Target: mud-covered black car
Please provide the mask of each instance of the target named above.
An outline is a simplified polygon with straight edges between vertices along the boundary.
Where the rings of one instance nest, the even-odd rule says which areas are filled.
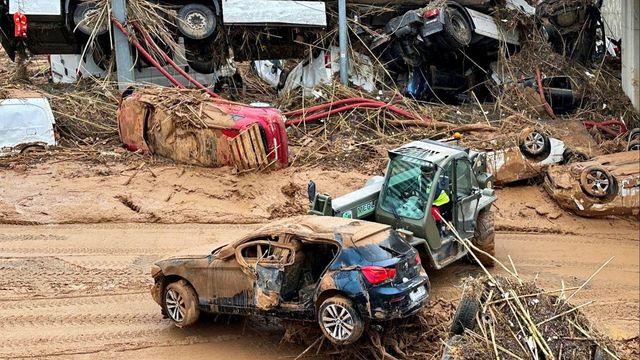
[[[163,313],[179,327],[191,325],[197,320],[201,311],[207,312],[246,315],[263,315],[295,320],[317,321],[326,337],[336,344],[349,344],[359,339],[369,321],[387,320],[411,315],[423,306],[429,294],[430,285],[416,250],[403,240],[400,234],[387,225],[349,219],[312,216],[302,216],[275,222],[256,231],[236,242],[225,245],[214,250],[167,258],[156,263],[151,270],[155,283],[151,290],[154,300],[161,305]]]

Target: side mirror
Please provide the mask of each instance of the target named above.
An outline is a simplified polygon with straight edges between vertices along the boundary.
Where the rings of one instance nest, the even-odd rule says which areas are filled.
[[[310,180],[308,184],[308,190],[307,188],[308,194],[308,198],[310,203],[313,203],[316,196],[317,191],[316,190],[316,185],[314,181],[312,180]]]
[[[494,179],[493,175],[485,172],[480,172],[476,177],[480,189],[490,189],[493,187],[493,183]]]

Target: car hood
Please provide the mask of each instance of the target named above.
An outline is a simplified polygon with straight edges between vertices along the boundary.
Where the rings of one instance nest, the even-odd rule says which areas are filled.
[[[178,251],[167,255],[163,257],[160,261],[172,260],[181,259],[196,259],[205,258],[210,255],[211,255],[212,251],[218,248],[224,244],[207,244]]]

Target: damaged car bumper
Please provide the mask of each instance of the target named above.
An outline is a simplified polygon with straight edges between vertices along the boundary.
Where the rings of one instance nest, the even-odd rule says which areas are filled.
[[[426,302],[430,293],[430,283],[426,275],[417,277],[405,283],[395,286],[383,286],[369,289],[369,296],[371,308],[371,320],[389,320],[397,318],[402,318],[411,315],[419,310]]]

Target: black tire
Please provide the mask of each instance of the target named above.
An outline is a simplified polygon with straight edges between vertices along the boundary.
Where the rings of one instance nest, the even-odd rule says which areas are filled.
[[[472,243],[481,250],[493,256],[495,255],[495,237],[494,214],[492,210],[488,209],[481,211],[478,215],[476,222],[476,226],[472,240]],[[486,267],[493,267],[495,264],[494,259],[482,253],[476,252],[475,255],[482,265]],[[476,261],[470,254],[469,257],[474,264]]]
[[[45,151],[45,146],[36,144],[32,144],[34,145],[28,145],[24,147],[20,150],[20,153],[23,154],[34,153],[41,152]]]
[[[470,44],[472,37],[472,27],[463,13],[458,9],[451,7],[447,7],[445,11],[442,35],[443,39],[447,45],[453,49],[456,49],[467,46]]]
[[[590,166],[583,170],[580,176],[580,184],[584,193],[590,196],[598,198],[605,198],[613,194],[615,185],[613,178],[608,171],[598,166]]]
[[[89,36],[94,32],[95,24],[89,23],[83,20],[92,12],[96,10],[96,6],[92,4],[88,3],[79,3],[76,7],[73,14],[73,20],[76,27],[78,31],[85,35]],[[96,30],[96,35],[100,35],[105,34],[108,30],[107,22],[103,22]]]
[[[628,143],[627,150],[628,151],[640,151],[640,139],[636,139]]]
[[[635,140],[640,140],[640,128],[635,128],[631,130],[630,129],[628,137],[628,141],[631,142]]]
[[[527,131],[522,133],[520,140],[520,149],[523,154],[528,157],[533,158],[539,158],[549,154],[551,149],[550,139],[547,135],[537,130]]]
[[[178,22],[177,27],[184,36],[190,39],[197,40],[202,40],[214,34],[216,27],[216,17],[214,11],[210,8],[201,4],[189,4],[182,7],[178,12]]]
[[[361,316],[350,300],[344,296],[336,295],[323,301],[318,310],[317,317],[318,323],[324,335],[333,343],[339,345],[344,345],[351,344],[358,340],[362,335],[365,324]]]
[[[198,299],[195,291],[192,286],[188,284],[185,280],[179,280],[179,281],[171,283],[166,287],[163,293],[163,307],[166,315],[176,326],[181,328],[189,326],[193,324],[198,320],[200,312],[198,305]]]
[[[566,149],[563,154],[563,163],[565,164],[569,164],[577,162],[583,162],[589,160],[589,156],[581,151],[569,149]]]
[[[476,316],[479,310],[479,304],[476,298],[468,295],[463,295],[463,296],[459,303],[452,321],[450,333],[453,335],[463,335],[466,329],[471,329],[475,328]]]

